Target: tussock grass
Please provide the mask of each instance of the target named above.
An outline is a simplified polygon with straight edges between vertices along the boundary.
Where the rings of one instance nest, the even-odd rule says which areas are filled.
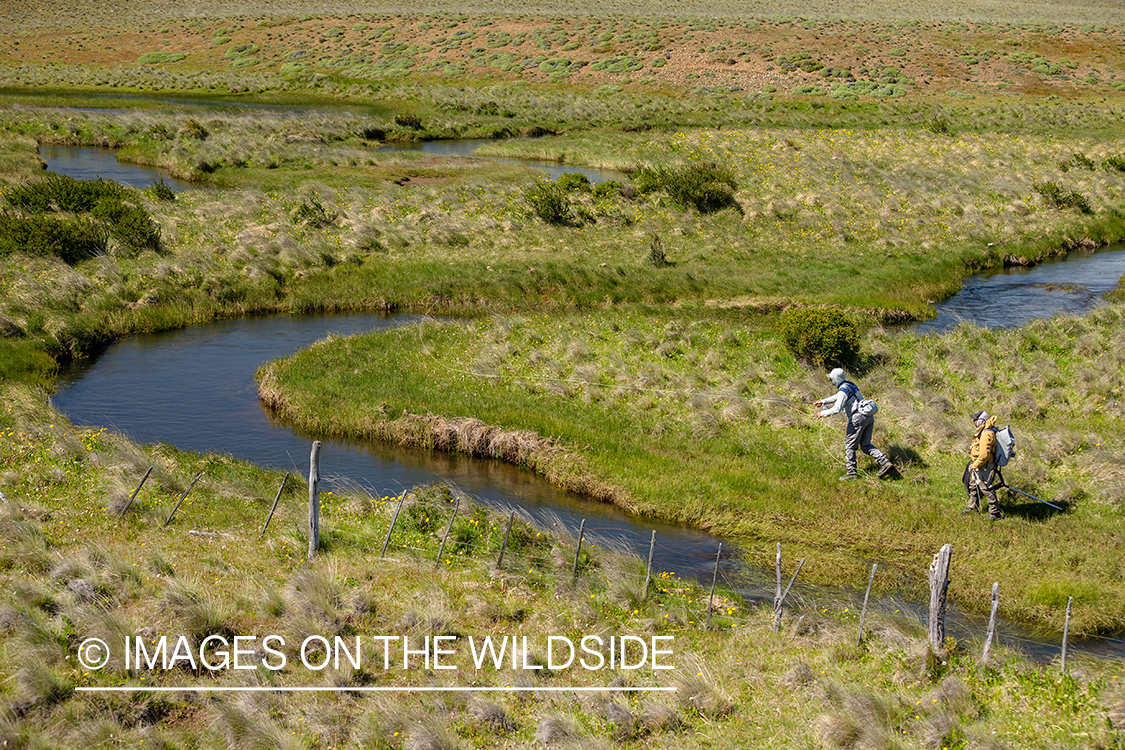
[[[1079,629],[1109,627],[1122,602],[1113,592],[1121,455],[1114,374],[1121,369],[1120,307],[1112,304],[1080,318],[1036,322],[1019,329],[993,331],[962,325],[948,334],[926,337],[874,327],[864,337],[858,377],[865,394],[880,402],[875,439],[898,463],[904,482],[842,489],[834,483],[842,452],[835,429],[813,422],[811,402],[831,391],[821,371],[803,367],[780,343],[780,335],[768,318],[749,328],[744,320],[718,313],[685,324],[663,313],[594,313],[566,318],[539,316],[450,323],[324,342],[260,372],[264,400],[276,406],[278,415],[307,429],[471,452],[473,440],[434,439],[449,424],[473,425],[469,435],[526,432],[548,442],[566,462],[527,462],[518,451],[509,456],[566,487],[580,487],[589,481],[622,505],[742,536],[753,550],[760,540],[796,543],[810,548],[806,573],[820,580],[862,583],[869,568],[850,557],[877,554],[882,565],[922,565],[943,542],[953,540],[962,568],[950,591],[967,606],[985,608],[991,580],[1002,580],[1006,594],[1001,606],[1008,616],[1060,624],[1060,591],[1076,596]],[[1005,474],[1014,487],[1065,506],[1064,514],[1048,514],[1040,504],[1010,494],[1006,555],[995,558],[991,533],[957,514],[965,501],[959,482],[969,433],[967,413],[982,406],[1013,425],[1020,438],[1020,456]],[[452,385],[466,379],[477,384],[470,393]],[[424,423],[429,443],[408,428]],[[630,601],[627,585],[614,595]],[[356,406],[380,403],[377,413]],[[492,366],[478,370],[482,355]]]

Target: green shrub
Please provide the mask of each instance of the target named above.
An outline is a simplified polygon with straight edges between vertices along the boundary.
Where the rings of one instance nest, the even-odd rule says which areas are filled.
[[[115,182],[99,178],[91,181],[77,180],[68,176],[51,174],[44,178],[10,188],[5,193],[5,197],[10,205],[32,212],[63,211],[79,213],[91,212],[103,199],[119,199],[126,194],[127,188]]]
[[[586,175],[579,173],[565,173],[558,178],[557,183],[560,188],[568,193],[581,191],[586,192],[590,191],[590,183]]]
[[[48,215],[17,216],[11,213],[1,213],[0,218],[0,258],[16,252],[22,252],[34,255],[55,256],[70,264],[76,263],[86,258],[106,253],[108,248],[108,232],[104,223],[86,218],[66,219]]]
[[[1063,172],[1067,172],[1072,168],[1081,168],[1089,170],[1093,170],[1096,165],[1094,161],[1085,155],[1076,152],[1066,161],[1059,163],[1059,167]]]
[[[524,196],[535,215],[548,224],[564,224],[571,220],[571,204],[567,193],[559,184],[540,178],[530,187],[525,190]]]
[[[1033,190],[1044,198],[1049,206],[1060,209],[1071,208],[1077,208],[1082,214],[1092,214],[1093,210],[1086,197],[1074,191],[1068,190],[1053,182],[1042,182],[1033,184]]]
[[[154,179],[148,190],[155,199],[163,201],[174,201],[176,197],[175,191],[164,182],[163,178]]]
[[[117,199],[108,198],[102,200],[90,214],[95,218],[100,219],[108,225],[109,234],[129,253],[148,251],[159,252],[161,245],[161,235],[159,227],[154,223],[148,213],[141,207],[129,205]]]
[[[833,365],[845,366],[851,364],[859,354],[860,348],[859,334],[853,321],[842,311],[834,309],[800,309],[785,312],[781,317],[779,327],[782,338],[787,347],[800,359],[809,363],[822,366]]]
[[[160,64],[177,62],[186,58],[186,55],[182,53],[176,53],[165,51],[156,51],[144,54],[139,58],[137,62],[142,65]]]
[[[693,206],[703,214],[735,205],[733,194],[738,186],[733,171],[728,167],[711,162],[675,166],[642,167],[634,178],[637,189],[642,194],[661,190],[665,192],[676,202],[686,207]]]
[[[595,184],[592,189],[593,197],[606,199],[622,195],[624,194],[624,187],[621,182],[614,180],[608,180]]]

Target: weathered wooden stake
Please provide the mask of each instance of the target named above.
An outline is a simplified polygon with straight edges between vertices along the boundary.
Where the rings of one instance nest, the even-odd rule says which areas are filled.
[[[387,548],[398,518],[403,506],[406,494],[405,488],[401,494],[400,494],[398,503],[382,547],[380,555],[380,559],[384,557]]]
[[[782,562],[782,548],[781,543],[777,543],[776,550],[775,568],[776,572],[776,589],[774,601],[774,633],[778,633],[778,623],[777,614],[780,607],[780,603],[782,592],[782,572],[781,568]]]
[[[651,535],[650,546],[646,569],[646,574],[643,592],[642,601],[647,601],[649,592],[651,575],[656,535],[656,532],[654,528]]]
[[[576,583],[578,574],[578,566],[580,553],[584,537],[584,531],[585,519],[582,519],[580,526],[579,536],[573,565],[572,578],[572,583]]]
[[[435,562],[435,568],[440,567],[440,562],[447,540],[452,528],[453,523],[457,515],[459,508],[459,501],[455,499],[453,513],[448,524],[441,543],[439,549]]]
[[[868,605],[870,592],[872,587],[874,576],[876,572],[877,564],[873,564],[867,587],[863,604],[857,637],[857,646],[861,645],[866,612]]]
[[[795,580],[801,569],[805,560],[803,557],[799,562],[795,571],[784,591],[775,602],[774,621],[774,633],[778,633],[783,603],[795,582]]]
[[[497,567],[502,569],[503,561],[511,530],[514,522],[515,510],[513,509],[510,513],[509,519],[504,536],[501,550],[498,558]]]
[[[929,568],[930,600],[928,622],[928,634],[931,647],[936,654],[944,651],[945,631],[945,620],[950,561],[952,550],[951,544],[945,544],[934,557]]]
[[[1066,674],[1066,666],[1069,626],[1071,618],[1073,598],[1071,595],[1068,600],[1061,653],[1061,672]]]
[[[264,535],[273,516],[283,491],[286,485],[288,477],[288,473],[287,471],[283,477],[283,480],[276,495],[266,520],[260,533],[260,537]]]
[[[801,615],[798,620],[794,631],[794,635],[800,635],[801,629],[803,623],[804,615]]]
[[[717,550],[715,566],[711,587],[706,622],[706,629],[710,629],[713,605],[714,593],[715,591],[722,549],[722,543],[720,542]]]
[[[135,498],[145,482],[153,470],[153,466],[150,465],[143,476],[138,485],[130,497],[126,505],[120,513],[119,512],[118,519],[123,518],[130,508]]]
[[[204,475],[201,471],[193,480],[183,495],[176,504],[164,523],[166,527],[170,522],[180,506],[184,501],[198,480]]]
[[[308,559],[312,559],[319,547],[320,538],[319,519],[320,454],[322,445],[321,441],[313,441],[310,457],[308,519]]]
[[[982,654],[982,662],[987,664],[990,658],[991,649],[994,641],[999,595],[999,586],[998,582],[994,582],[992,589],[992,600],[990,617],[984,646]]]

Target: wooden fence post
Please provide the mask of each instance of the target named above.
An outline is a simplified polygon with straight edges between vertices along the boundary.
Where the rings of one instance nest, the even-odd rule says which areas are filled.
[[[404,489],[400,495],[399,500],[386,536],[380,554],[380,558],[384,557],[387,548],[405,500],[406,490]]]
[[[998,582],[994,582],[992,588],[990,617],[986,634],[986,638],[982,654],[982,663],[988,664],[995,636],[996,620],[998,610],[999,592],[999,586]]]
[[[936,654],[944,651],[946,602],[949,582],[949,571],[952,548],[951,544],[946,544],[935,555],[929,567],[930,600],[928,622],[928,634],[931,647]]]
[[[283,477],[283,480],[277,492],[266,520],[260,533],[260,537],[264,535],[273,516],[283,491],[286,485],[288,477],[288,473],[287,471]]]
[[[1068,645],[1069,625],[1071,619],[1073,596],[1069,596],[1068,599],[1062,644],[1061,655],[1061,672],[1065,674],[1066,672],[1067,649]]]
[[[774,605],[773,630],[775,634],[779,632],[780,618],[782,609],[782,605],[793,585],[798,574],[803,566],[805,559],[801,559],[787,587],[782,591],[781,584],[782,580],[781,575],[781,544],[778,542],[777,549],[776,563],[777,581],[777,592],[775,596]]]
[[[514,522],[515,510],[513,509],[510,513],[509,520],[506,529],[497,563],[497,568],[502,568],[505,553],[513,523]]]
[[[584,537],[584,531],[585,519],[582,519],[580,526],[578,542],[576,547],[576,551],[574,559],[572,575],[572,583],[576,583],[578,574],[578,567],[581,548]]]
[[[709,631],[710,627],[713,605],[713,601],[720,561],[722,548],[722,543],[720,542],[717,550],[715,566],[711,587],[705,628]]]
[[[645,580],[643,592],[642,601],[647,601],[649,592],[652,566],[656,535],[655,529],[652,531],[650,543],[650,549],[648,555]]]
[[[453,513],[448,524],[441,543],[439,549],[435,562],[435,568],[440,567],[440,562],[446,543],[459,509],[459,500],[455,499]]]
[[[133,493],[131,495],[126,505],[118,515],[119,519],[123,518],[130,508],[133,503],[135,498],[143,486],[143,485],[153,470],[153,466],[149,466]]]
[[[200,478],[204,475],[201,471],[193,480],[183,495],[176,504],[167,518],[164,523],[165,528],[169,524],[178,509]]]
[[[873,564],[862,607],[857,637],[857,647],[861,644],[865,618],[868,605],[870,592],[872,587],[874,576],[876,572],[877,564]]]
[[[319,547],[320,538],[319,517],[319,494],[321,441],[313,441],[310,457],[308,519],[308,560],[312,559]]]

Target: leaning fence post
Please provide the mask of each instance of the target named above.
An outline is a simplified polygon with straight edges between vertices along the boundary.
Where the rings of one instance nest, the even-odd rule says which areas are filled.
[[[380,558],[384,557],[387,548],[405,500],[406,493],[405,488],[401,494],[395,511],[381,550]]]
[[[656,536],[656,532],[654,528],[651,535],[650,546],[647,563],[645,580],[643,592],[642,601],[647,601],[651,576],[652,565]]]
[[[459,501],[455,499],[453,513],[448,524],[441,543],[439,549],[435,562],[435,568],[440,567],[440,562],[447,540],[452,528],[453,523],[457,515],[459,508]]]
[[[984,646],[982,654],[982,662],[987,664],[990,658],[991,649],[994,641],[999,597],[999,586],[998,582],[994,582],[992,588],[992,600],[990,617]]]
[[[119,514],[118,519],[123,518],[130,508],[135,498],[145,482],[153,470],[153,466],[149,466],[133,493],[131,495],[126,505]]]
[[[498,568],[502,568],[505,553],[513,523],[514,522],[515,510],[513,509],[510,513],[509,519],[504,536],[500,553],[498,558],[497,565]]]
[[[776,591],[774,601],[774,613],[773,632],[777,634],[779,625],[778,616],[782,593],[782,573],[781,569],[782,561],[782,554],[781,543],[777,543],[776,550],[775,568],[776,572]]]
[[[1069,596],[1068,599],[1062,644],[1061,655],[1061,672],[1066,674],[1066,665],[1069,627],[1072,610],[1073,596]]]
[[[952,550],[951,544],[945,544],[934,557],[929,568],[930,600],[928,622],[928,632],[930,645],[935,653],[940,652],[944,649],[945,633],[945,622],[947,591],[949,583],[949,569]]]
[[[870,592],[877,566],[877,564],[873,564],[862,607],[857,638],[857,648],[861,643],[866,612],[868,605]]]
[[[180,506],[184,501],[198,480],[203,476],[203,472],[200,472],[193,480],[183,495],[174,507],[164,523],[164,526],[167,526]]]
[[[572,583],[576,583],[578,574],[578,566],[581,549],[584,537],[584,531],[585,519],[582,519],[580,526],[578,542],[576,547],[576,551],[574,559],[572,575]]]
[[[310,457],[309,485],[308,524],[308,559],[312,560],[319,546],[320,537],[319,520],[319,494],[321,441],[313,441]]]
[[[709,630],[711,622],[714,595],[719,567],[722,548],[722,543],[719,541],[710,593],[705,629]]]
[[[283,480],[276,495],[266,520],[260,533],[260,537],[264,535],[273,516],[288,479],[288,473],[287,471],[283,477]]]

